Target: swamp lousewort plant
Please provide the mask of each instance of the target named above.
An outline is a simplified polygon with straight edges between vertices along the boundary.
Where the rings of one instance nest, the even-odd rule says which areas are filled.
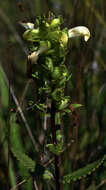
[[[106,158],[106,154],[100,159],[88,165],[73,172],[61,176],[60,171],[59,158],[60,154],[64,152],[71,143],[69,143],[65,146],[64,140],[61,128],[61,116],[65,114],[71,114],[71,111],[75,122],[77,119],[75,109],[80,107],[82,104],[72,104],[72,101],[69,96],[65,96],[65,88],[67,81],[69,81],[71,76],[65,64],[65,60],[67,55],[68,49],[68,43],[71,38],[80,36],[84,37],[85,42],[90,38],[90,33],[88,29],[83,26],[79,26],[68,30],[68,28],[61,29],[61,25],[64,20],[60,17],[54,18],[56,17],[52,14],[47,18],[44,16],[38,17],[35,24],[31,23],[21,23],[26,30],[23,35],[24,39],[28,42],[29,52],[27,66],[27,73],[28,77],[32,78],[36,85],[37,91],[36,89],[37,95],[36,102],[33,100],[30,102],[31,108],[39,111],[42,120],[41,131],[45,137],[43,145],[39,144],[39,138],[36,143],[32,140],[38,154],[36,160],[34,160],[24,153],[23,153],[21,149],[19,136],[17,132],[18,131],[16,123],[12,126],[13,122],[14,114],[10,121],[11,129],[11,149],[14,156],[20,161],[23,166],[27,169],[28,175],[30,175],[34,185],[34,189],[38,190],[39,189],[57,190],[68,189],[67,184],[69,184],[69,189],[71,189],[71,184],[72,182],[87,176],[89,173],[89,175],[94,171],[103,163]],[[23,181],[17,185],[22,184],[27,181],[28,181],[29,177]],[[16,135],[19,142],[14,143],[16,139]],[[46,128],[44,123],[47,117]],[[16,189],[15,185],[12,189]],[[28,190],[31,189],[28,185]],[[33,135],[31,136],[31,131],[30,136],[33,137]]]
[[[59,155],[63,149],[63,140],[61,132],[61,129],[56,130],[56,126],[55,122],[57,117],[60,124],[60,114],[70,113],[69,105],[71,104],[70,97],[64,95],[65,86],[66,82],[70,79],[71,75],[68,70],[65,64],[65,59],[67,55],[68,49],[68,43],[71,38],[79,36],[83,36],[86,42],[90,37],[90,33],[87,28],[83,26],[79,26],[71,29],[65,28],[61,29],[61,24],[63,23],[63,19],[60,16],[56,18],[52,13],[48,19],[44,16],[37,17],[35,24],[31,23],[22,23],[22,24],[26,30],[23,35],[23,37],[28,43],[29,50],[30,52],[28,56],[28,76],[34,80],[37,85],[39,98],[36,103],[32,103],[34,108],[38,109],[40,111],[44,112],[48,112],[51,122],[51,126],[52,142],[46,145],[50,152],[52,152],[54,156],[55,174],[56,189],[59,190],[61,186],[61,180],[59,170]],[[47,175],[47,169],[43,176],[50,179],[52,175]]]
[[[83,26],[79,26],[71,29],[65,28],[61,29],[61,24],[63,23],[63,19],[60,16],[56,18],[52,13],[47,19],[45,16],[38,17],[35,24],[31,23],[21,23],[26,30],[23,35],[23,38],[28,42],[29,52],[27,65],[28,67],[27,71],[28,77],[32,78],[36,84],[37,88],[38,96],[36,102],[32,101],[31,105],[33,109],[37,109],[38,111],[44,113],[42,114],[45,118],[45,115],[48,116],[49,121],[49,125],[51,124],[44,133],[49,133],[49,135],[45,136],[45,143],[48,142],[46,146],[46,153],[44,149],[44,151],[48,158],[48,161],[45,163],[39,160],[37,164],[30,158],[25,154],[20,151],[20,149],[12,147],[12,151],[14,155],[35,177],[36,183],[34,181],[35,189],[39,189],[39,181],[45,180],[47,183],[46,189],[51,189],[62,190],[63,186],[62,184],[69,183],[76,180],[80,179],[88,174],[91,174],[97,168],[101,165],[106,158],[106,154],[99,160],[73,172],[68,174],[64,176],[60,176],[59,167],[59,155],[65,150],[63,146],[64,144],[63,139],[63,135],[61,131],[61,127],[60,116],[66,114],[70,114],[72,110],[69,108],[71,107],[75,109],[81,106],[81,104],[72,104],[69,96],[65,96],[65,86],[71,75],[68,70],[65,64],[65,60],[67,55],[68,49],[68,43],[70,39],[74,37],[83,36],[85,41],[88,41],[90,34],[89,30]],[[48,167],[53,160],[55,164],[51,166],[53,167]],[[55,187],[54,184],[54,179],[55,181]],[[51,155],[53,157],[51,160]]]
[[[23,35],[23,38],[29,42],[29,47],[30,53],[28,56],[28,64],[30,65],[30,69],[31,73],[28,73],[35,81],[38,84],[39,102],[40,107],[42,104],[42,110],[46,108],[46,100],[48,96],[48,98],[49,103],[54,102],[55,104],[55,112],[59,112],[59,111],[63,112],[67,111],[68,106],[70,103],[70,97],[64,96],[64,90],[66,82],[70,79],[71,76],[67,69],[66,65],[64,64],[67,53],[67,48],[68,42],[72,37],[83,36],[85,41],[89,40],[90,34],[89,30],[85,27],[83,26],[79,26],[68,30],[67,28],[61,29],[61,25],[63,21],[62,17],[55,18],[53,14],[50,19],[46,19],[45,16],[39,17],[36,20],[37,27],[35,29],[33,23],[24,23],[23,25],[26,29],[26,30]]]

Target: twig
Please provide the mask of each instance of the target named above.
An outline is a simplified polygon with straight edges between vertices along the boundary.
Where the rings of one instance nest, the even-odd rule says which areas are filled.
[[[39,190],[37,184],[35,180],[34,179],[34,184],[35,190]]]
[[[9,190],[14,190],[15,189],[21,185],[22,185],[28,181],[28,180],[32,178],[30,177],[27,179],[25,179],[14,186]],[[39,190],[37,184],[35,180],[34,179],[34,184],[35,190]]]
[[[26,181],[27,183],[27,179],[25,179],[19,183],[10,189],[10,190],[14,190],[15,189],[19,186],[25,183]]]
[[[98,187],[100,187],[106,183],[106,178],[103,180],[102,181],[96,188],[96,190],[100,188]]]

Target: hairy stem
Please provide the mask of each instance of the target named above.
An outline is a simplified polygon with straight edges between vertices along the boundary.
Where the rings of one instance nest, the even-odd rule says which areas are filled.
[[[56,133],[55,120],[55,105],[52,101],[51,106],[51,127],[52,133],[53,143],[55,147],[57,143],[56,137]],[[59,165],[59,156],[55,155],[54,155],[55,169],[55,178],[56,186],[56,190],[60,190],[60,180]]]

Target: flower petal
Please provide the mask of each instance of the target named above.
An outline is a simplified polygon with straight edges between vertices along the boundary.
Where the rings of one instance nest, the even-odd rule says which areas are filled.
[[[88,28],[84,26],[77,26],[79,27],[75,27],[73,28],[68,30],[68,32],[69,38],[81,36],[84,36],[84,40],[87,41],[88,41],[88,40],[90,37],[90,32]]]
[[[34,29],[34,24],[32,23],[27,23],[19,22],[19,24],[20,24],[26,29]]]
[[[38,52],[36,51],[34,52],[29,55],[28,56],[28,60],[32,63],[30,64],[35,64],[37,62],[38,58]]]
[[[39,57],[39,55],[45,52],[49,49],[46,43],[36,51],[32,52],[29,56],[28,54],[28,60],[31,61],[31,64],[36,64],[37,61]]]

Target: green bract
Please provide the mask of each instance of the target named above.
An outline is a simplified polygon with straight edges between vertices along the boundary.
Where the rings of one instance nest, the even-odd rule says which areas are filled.
[[[60,26],[62,22],[63,21],[61,17],[57,17],[59,18],[53,18],[55,19],[51,20],[50,26],[52,29],[56,28]]]

